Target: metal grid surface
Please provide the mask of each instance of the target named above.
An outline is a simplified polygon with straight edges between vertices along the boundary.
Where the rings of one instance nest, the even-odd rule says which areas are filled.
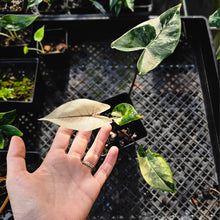
[[[169,164],[173,172],[176,185],[177,194],[162,192],[151,187],[143,180],[138,167],[136,152],[136,147],[132,146],[120,151],[117,164],[102,190],[88,217],[88,220],[103,219],[191,219],[217,219],[219,215],[219,203],[218,198],[215,194],[204,196],[207,191],[217,183],[214,161],[210,139],[199,75],[192,49],[189,45],[181,42],[174,55],[164,61],[158,68],[144,76],[138,76],[131,94],[131,98],[138,113],[144,116],[142,121],[147,131],[147,136],[138,142],[146,146],[150,145],[152,151],[162,154]],[[71,50],[67,59],[57,65],[54,60],[45,62],[41,61],[40,70],[40,88],[41,96],[39,109],[26,109],[24,113],[20,113],[19,119],[20,127],[25,133],[24,137],[28,149],[40,149],[43,158],[48,151],[57,129],[56,125],[45,122],[38,122],[37,118],[47,114],[60,104],[78,98],[88,98],[100,101],[121,93],[129,91],[136,69],[138,53],[123,53],[110,49],[110,41],[104,42],[87,42],[79,44],[72,43]],[[196,199],[198,206],[193,203],[192,198]]]

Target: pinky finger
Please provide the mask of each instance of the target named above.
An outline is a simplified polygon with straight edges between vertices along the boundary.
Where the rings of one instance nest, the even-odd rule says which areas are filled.
[[[117,160],[118,152],[118,148],[116,147],[112,147],[109,151],[104,161],[97,171],[94,176],[101,186],[103,185],[110,174]]]

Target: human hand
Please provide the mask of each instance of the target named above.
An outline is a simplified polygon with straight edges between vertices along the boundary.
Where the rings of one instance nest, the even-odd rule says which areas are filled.
[[[55,137],[50,150],[39,168],[35,172],[30,173],[26,170],[25,159],[25,146],[23,140],[19,137],[13,137],[11,141],[7,157],[7,179],[6,184],[14,217],[17,220],[65,220],[63,219],[71,220],[76,219],[78,220],[85,219],[89,212],[99,193],[101,188],[115,165],[118,153],[117,147],[112,147],[109,152],[104,161],[94,175],[90,174],[92,169],[81,162],[83,156],[91,135],[91,131],[85,132],[81,131],[77,133],[68,153],[65,153],[69,143],[72,134],[72,130],[60,127]],[[92,146],[84,157],[84,160],[94,165],[96,165],[112,127],[109,125],[100,129],[100,130]]]

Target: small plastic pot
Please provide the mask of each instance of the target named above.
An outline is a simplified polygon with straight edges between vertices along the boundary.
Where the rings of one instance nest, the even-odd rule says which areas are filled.
[[[44,40],[43,38],[42,44],[44,48],[45,52],[45,53],[36,52],[38,53],[38,54],[42,56],[55,55],[61,55],[65,53],[67,51],[68,47],[68,31],[62,28],[52,28],[50,29],[45,29]],[[41,50],[39,42],[37,42],[37,48]]]
[[[35,91],[38,68],[39,59],[37,58],[22,58],[18,59],[0,59],[0,103],[14,102],[17,103],[32,103],[34,99],[34,95]]]
[[[10,39],[10,38],[0,35],[0,49],[1,53],[0,54],[0,58],[13,58],[24,57],[28,55],[24,55],[23,48],[25,46],[30,46],[32,42],[33,31],[33,27],[32,25],[24,29],[17,31],[16,33],[18,37],[17,39],[13,40]],[[10,35],[8,31],[3,28],[0,27],[0,32]]]
[[[106,144],[106,148],[103,153],[104,156],[108,151],[108,149],[112,146],[117,146],[120,150],[128,147],[135,144],[135,141],[140,140],[140,139],[145,137],[147,133],[145,128],[142,123],[141,119],[129,123],[125,125],[121,126],[118,125],[114,123],[112,125],[112,131],[108,139]],[[116,96],[106,100],[102,101],[102,102],[110,105],[112,107],[111,108],[103,114],[106,115],[110,116],[110,115],[112,111],[115,106],[121,103],[128,103],[132,105],[133,105],[130,97],[127,93],[123,93]]]

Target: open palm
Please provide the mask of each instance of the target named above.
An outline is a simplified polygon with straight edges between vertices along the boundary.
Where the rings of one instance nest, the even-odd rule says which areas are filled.
[[[92,169],[82,164],[81,160],[85,151],[91,135],[91,131],[87,132],[78,132],[70,148],[68,153],[65,153],[69,143],[72,134],[72,130],[61,127],[58,131],[49,152],[40,167],[34,173],[30,173],[26,170],[25,159],[25,146],[23,140],[18,137],[13,137],[11,141],[7,158],[7,188],[14,216],[16,220],[22,219],[43,220],[66,219],[70,220],[75,219],[85,219],[89,212],[99,193],[102,186],[111,172],[117,159],[118,150],[116,147],[112,147],[109,152],[103,163],[99,168],[94,175],[90,174]],[[109,125],[101,128],[92,146],[83,159],[91,164],[96,165],[112,127]]]

